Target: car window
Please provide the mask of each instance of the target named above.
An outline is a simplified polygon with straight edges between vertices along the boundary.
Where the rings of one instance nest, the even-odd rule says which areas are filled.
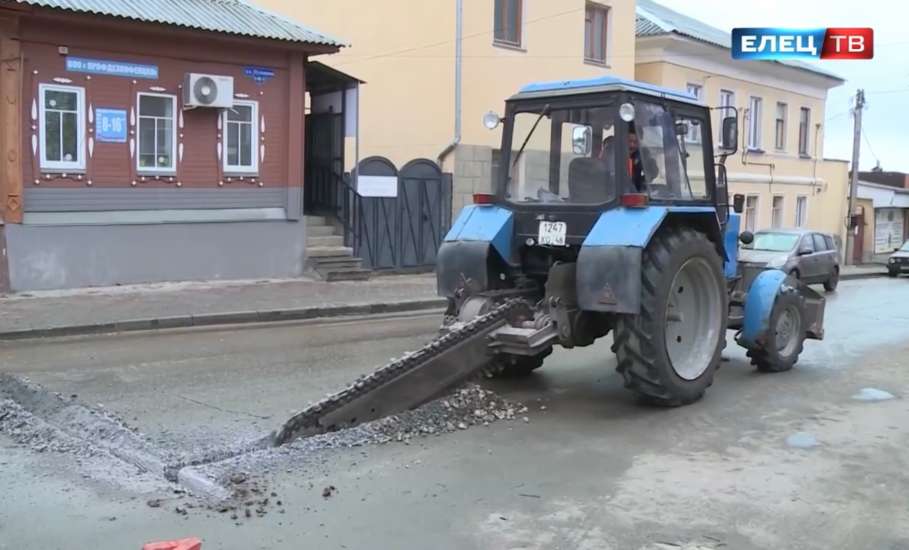
[[[814,247],[816,252],[826,251],[827,247],[826,243],[822,235],[818,234],[813,234]]]
[[[815,250],[813,242],[812,235],[805,235],[801,240],[800,249],[806,249],[814,252]]]
[[[832,237],[833,236],[825,235],[824,234],[824,238],[827,245],[827,249],[830,250],[836,250],[836,246]]]

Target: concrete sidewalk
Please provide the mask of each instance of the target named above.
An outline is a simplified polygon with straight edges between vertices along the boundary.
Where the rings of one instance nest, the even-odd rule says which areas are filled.
[[[327,282],[310,279],[169,283],[26,293],[0,297],[0,340],[197,326],[321,318],[442,308],[446,302],[436,296],[434,274],[375,277],[370,281]],[[885,266],[875,264],[859,266],[844,266],[840,277],[845,280],[887,275]]]
[[[324,282],[310,279],[169,283],[56,291],[31,292],[0,297],[0,339],[43,337],[210,325],[293,320],[442,308],[446,302],[436,296],[434,274],[374,277],[371,281]]]

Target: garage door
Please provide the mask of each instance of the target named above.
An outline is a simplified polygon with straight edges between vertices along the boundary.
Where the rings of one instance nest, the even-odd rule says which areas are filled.
[[[903,239],[903,213],[901,208],[879,208],[875,210],[875,254],[882,254],[889,253],[901,246]]]

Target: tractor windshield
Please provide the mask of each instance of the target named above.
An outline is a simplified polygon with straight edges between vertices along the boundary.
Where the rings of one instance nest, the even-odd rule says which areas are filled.
[[[514,116],[511,153],[507,168],[507,199],[512,202],[597,204],[613,200],[616,196],[615,157],[615,130],[616,110],[613,106],[589,108],[553,109],[548,104],[538,109],[518,112]]]

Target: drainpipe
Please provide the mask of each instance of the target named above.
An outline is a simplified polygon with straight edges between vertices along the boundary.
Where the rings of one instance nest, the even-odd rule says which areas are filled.
[[[456,28],[455,51],[455,76],[454,123],[454,135],[451,141],[438,155],[437,160],[440,167],[441,167],[445,159],[455,148],[461,141],[462,86],[462,54],[463,0],[456,0]]]

